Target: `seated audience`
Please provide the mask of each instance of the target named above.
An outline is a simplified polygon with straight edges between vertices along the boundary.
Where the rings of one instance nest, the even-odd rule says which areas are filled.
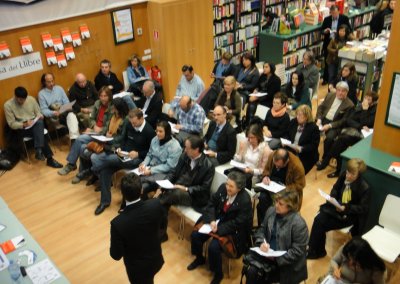
[[[110,189],[112,176],[114,172],[124,168],[133,169],[139,166],[146,156],[152,140],[155,135],[154,129],[146,122],[143,116],[143,112],[139,109],[134,109],[129,112],[129,123],[125,123],[123,128],[120,146],[115,152],[115,154],[102,153],[99,155],[91,155],[92,169],[91,167],[92,172],[98,176],[100,181],[101,200],[95,211],[95,216],[100,214],[111,204],[111,194]]]
[[[316,65],[315,64],[315,57],[312,51],[306,51],[303,55],[303,62],[299,64],[296,68],[296,72],[300,72],[303,74],[305,81],[305,85],[309,87],[307,88],[312,88],[313,92],[313,94],[317,91],[319,75],[319,71]]]
[[[366,240],[359,237],[354,237],[343,246],[340,247],[330,262],[329,274],[335,279],[342,282],[347,283],[372,284],[381,284],[385,283],[385,273],[386,269],[385,264],[374,251]]]
[[[292,144],[285,147],[290,151],[298,156],[303,165],[306,175],[311,169],[315,165],[319,158],[318,148],[320,140],[320,135],[319,130],[314,121],[312,115],[311,108],[306,105],[300,105],[296,110],[296,119],[292,119],[289,126],[288,135],[288,139]]]
[[[327,65],[329,77],[329,84],[333,83],[338,72],[339,62],[338,51],[346,45],[346,42],[353,39],[353,37],[350,33],[350,28],[345,24],[343,24],[338,27],[337,31],[327,47],[327,51],[328,53],[326,61],[328,65]]]
[[[269,156],[267,163],[265,165],[262,175],[262,182],[267,185],[272,181],[286,186],[286,191],[293,191],[297,193],[299,199],[297,204],[299,210],[301,209],[303,194],[303,189],[306,185],[304,168],[300,160],[297,156],[285,149],[282,148],[275,150],[273,154]],[[273,203],[271,191],[261,190],[257,210],[258,224],[260,225],[268,209]]]
[[[162,223],[160,229],[160,236],[163,242],[164,241],[168,240],[167,230],[168,224],[168,212],[171,205],[179,205],[190,206],[197,211],[199,211],[206,206],[210,197],[210,188],[214,175],[215,169],[211,162],[203,152],[204,148],[204,140],[197,136],[190,136],[185,141],[184,153],[180,157],[177,165],[170,174],[169,173],[166,179],[170,181],[174,187],[171,189],[158,189],[154,197],[159,197],[162,205],[164,206],[164,214]]]
[[[328,152],[323,160],[317,164],[317,170],[322,170],[328,166],[331,158],[335,158],[337,162],[336,171],[328,175],[329,178],[338,177],[341,169],[342,160],[339,155],[343,152],[350,146],[354,145],[364,137],[361,131],[371,131],[374,126],[375,117],[377,108],[377,103],[378,97],[377,93],[373,91],[370,91],[365,94],[362,104],[358,104],[354,111],[353,110],[345,122],[342,130],[333,144],[330,151]]]
[[[141,188],[140,180],[138,176],[131,173],[121,179],[121,190],[124,200],[126,200],[126,209],[111,221],[110,239],[111,237],[110,253],[111,257],[116,260],[123,258],[130,283],[140,283],[147,284],[154,283],[154,276],[161,268],[164,262],[162,252],[161,243],[158,234],[163,209],[158,199],[149,200],[144,202],[140,200]]]
[[[23,137],[32,137],[35,150],[35,159],[44,161],[43,160],[47,159],[47,166],[55,168],[61,168],[62,164],[58,163],[53,157],[53,153],[44,134],[44,127],[43,116],[37,102],[33,97],[29,96],[25,88],[20,86],[14,89],[14,97],[6,101],[4,105],[4,110],[7,123],[9,127],[13,130],[11,136],[10,147],[19,153],[23,147]],[[38,119],[36,122],[33,120]]]
[[[229,76],[224,79],[223,84],[223,89],[219,94],[215,103],[215,106],[219,105],[225,107],[227,111],[227,117],[229,121],[232,126],[236,125],[240,123],[240,116],[242,108],[242,103],[241,98],[239,93],[235,90],[236,80],[233,76]]]
[[[347,62],[342,68],[336,78],[333,82],[329,84],[328,88],[329,92],[333,93],[337,92],[336,91],[335,85],[336,86],[338,82],[343,81],[347,82],[348,86],[349,86],[348,97],[353,103],[355,106],[358,104],[357,91],[358,79],[356,69],[354,64],[350,62]]]
[[[156,92],[154,81],[148,80],[144,82],[142,89],[143,89],[143,96],[137,103],[137,106],[142,109],[145,116],[146,121],[154,128],[155,128],[158,121],[161,117],[163,101],[161,92]]]
[[[75,100],[75,104],[73,106],[73,110],[77,117],[80,124],[81,128],[85,129],[91,127],[90,122],[90,115],[92,112],[95,101],[98,99],[98,93],[93,83],[87,80],[85,75],[81,73],[76,74],[76,79],[74,83],[69,89],[69,98],[71,102]]]
[[[265,119],[263,130],[264,136],[270,139],[269,144],[270,148],[274,150],[278,148],[281,144],[280,138],[287,136],[288,127],[290,122],[289,116],[287,112],[287,104],[288,100],[286,95],[279,92],[274,95],[273,106],[267,113],[266,117],[261,119]]]
[[[286,95],[290,98],[294,100],[294,102],[288,107],[292,110],[296,110],[297,107],[301,105],[307,105],[311,108],[312,107],[310,97],[309,87],[305,84],[303,73],[295,71],[291,73],[291,77],[290,81],[287,85],[286,90]]]
[[[349,160],[346,166],[346,171],[342,172],[332,189],[330,196],[336,199],[339,204],[336,206],[332,203],[327,201],[326,203],[320,206],[320,210],[314,220],[311,231],[307,259],[316,259],[324,257],[326,254],[325,246],[326,232],[347,227],[353,225],[351,232],[353,236],[359,235],[363,232],[366,219],[368,212],[370,201],[370,191],[369,186],[362,176],[362,173],[366,171],[366,166],[363,160],[355,158]]]
[[[47,118],[48,123],[52,124],[52,125],[60,123],[66,125],[69,131],[69,137],[72,143],[79,135],[79,125],[78,120],[75,114],[70,110],[60,113],[60,108],[64,105],[70,103],[70,102],[65,92],[61,86],[55,84],[54,75],[50,73],[44,73],[41,78],[42,89],[39,91],[38,98],[42,114]]]
[[[264,166],[269,157],[272,152],[268,145],[264,140],[261,125],[257,123],[253,123],[246,130],[246,140],[240,142],[238,152],[234,156],[234,160],[238,162],[243,163],[247,166],[243,169],[235,168],[225,171],[225,175],[226,174],[233,170],[240,171],[244,172],[246,176],[246,188],[251,189],[253,185],[260,180],[260,176],[262,172]]]
[[[243,174],[236,172],[231,172],[228,176],[227,182],[219,187],[218,191],[213,195],[206,208],[203,215],[197,222],[197,226],[203,224],[210,224],[212,230],[210,234],[204,234],[194,230],[191,236],[191,252],[196,257],[194,261],[188,265],[187,269],[192,270],[205,263],[205,258],[203,255],[203,245],[211,236],[212,239],[208,246],[208,253],[210,270],[214,272],[214,276],[211,283],[216,284],[221,282],[223,278],[222,265],[222,248],[220,244],[219,237],[232,237],[237,254],[233,257],[240,257],[247,249],[247,243],[252,225],[252,209],[251,200],[245,189],[245,178]]]
[[[204,137],[205,143],[206,154],[209,158],[215,167],[221,164],[229,162],[233,157],[235,153],[237,140],[236,137],[236,131],[232,127],[227,120],[227,112],[225,108],[221,106],[216,106],[213,112],[214,120],[210,122],[207,133]]]
[[[298,214],[301,203],[297,192],[284,190],[276,194],[275,206],[268,209],[260,227],[256,232],[254,237],[256,246],[263,252],[268,252],[269,250],[282,251],[286,251],[286,253],[278,257],[263,257],[252,251],[250,251],[244,258],[246,281],[247,284],[256,284],[273,283],[290,284],[299,283],[307,279],[306,249],[308,237],[308,229],[305,220]],[[270,272],[267,274],[263,273],[266,270]]]
[[[276,68],[274,63],[264,63],[263,68],[263,72],[259,78],[258,83],[256,89],[252,92],[257,93],[267,93],[266,96],[259,97],[250,95],[249,99],[249,103],[247,109],[246,120],[249,122],[255,114],[258,104],[260,104],[269,108],[272,108],[272,104],[273,100],[275,94],[279,92],[281,87],[281,81],[279,77],[275,73]]]
[[[141,61],[138,55],[132,55],[129,60],[127,70],[126,68],[128,78],[129,86],[129,87],[128,91],[133,93],[134,96],[138,97],[142,97],[142,91],[143,85],[145,81],[150,79],[150,77],[146,69],[142,66]]]
[[[240,68],[237,77],[237,81],[236,88],[238,92],[239,92],[243,99],[243,107],[247,103],[249,98],[249,94],[252,93],[257,86],[260,75],[255,63],[256,60],[253,54],[249,52],[247,52],[242,55],[240,64]]]
[[[179,108],[177,114],[177,123],[174,128],[180,131],[175,136],[178,141],[179,141],[182,146],[186,138],[192,135],[202,135],[203,131],[204,121],[206,116],[201,106],[196,103],[188,96],[183,96],[179,102]]]
[[[112,94],[116,94],[121,92],[122,90],[123,92],[123,85],[118,79],[115,73],[111,72],[111,62],[107,59],[103,59],[100,63],[100,69],[98,73],[95,78],[95,86],[98,91],[104,86],[106,86],[110,89],[112,90]]]
[[[320,130],[321,131],[325,132],[324,147],[324,151],[322,159],[324,159],[331,150],[334,141],[338,135],[341,131],[344,124],[354,107],[354,105],[350,99],[347,96],[349,89],[347,82],[341,81],[336,86],[336,93],[328,93],[323,102],[318,107],[316,116],[317,120],[316,123]]]
[[[172,137],[171,128],[170,124],[166,121],[161,121],[157,123],[156,132],[156,136],[152,139],[149,150],[143,162],[139,166],[139,171],[143,174],[141,175],[142,189],[142,200],[148,199],[148,193],[157,189],[156,181],[165,179],[168,174],[175,168],[182,153],[182,149],[177,140]]]

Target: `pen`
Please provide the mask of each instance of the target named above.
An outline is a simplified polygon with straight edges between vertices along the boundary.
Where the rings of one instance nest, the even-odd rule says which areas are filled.
[[[268,246],[268,242],[267,244],[265,237],[263,240],[265,245]]]

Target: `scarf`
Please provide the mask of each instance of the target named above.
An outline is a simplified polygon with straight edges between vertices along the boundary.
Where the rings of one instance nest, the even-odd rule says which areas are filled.
[[[273,117],[281,117],[286,113],[287,109],[287,108],[285,105],[284,107],[277,111],[275,111],[272,107],[271,109],[271,113]]]

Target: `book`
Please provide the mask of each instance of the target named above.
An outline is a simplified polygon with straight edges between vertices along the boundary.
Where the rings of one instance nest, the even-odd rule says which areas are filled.
[[[1,42],[0,45],[0,59],[6,58],[11,56],[10,50],[8,44],[5,42]]]
[[[53,40],[53,44],[54,50],[55,52],[64,50],[64,47],[62,41],[60,37],[54,37]]]
[[[67,67],[67,63],[66,58],[64,54],[59,54],[56,56],[58,67],[61,68]]]
[[[81,25],[80,27],[81,37],[83,39],[89,39],[90,37],[90,33],[87,25],[83,24],[85,25]]]
[[[70,32],[68,28],[65,28],[61,30],[61,36],[64,44],[67,43],[71,43],[72,41],[72,37]]]
[[[50,52],[46,52],[46,57],[47,63],[50,67],[50,65],[54,65],[57,64],[57,59],[54,51],[48,51]]]
[[[80,36],[78,32],[73,32],[71,35],[72,39],[73,47],[77,47],[82,45],[81,37]]]
[[[20,40],[21,47],[24,54],[27,53],[33,52],[33,48],[29,37],[21,37]]]
[[[44,33],[41,35],[42,39],[42,41],[45,49],[46,48],[53,47],[53,41],[50,33]]]
[[[65,47],[65,50],[66,60],[71,60],[75,59],[75,54],[73,48],[74,47]]]

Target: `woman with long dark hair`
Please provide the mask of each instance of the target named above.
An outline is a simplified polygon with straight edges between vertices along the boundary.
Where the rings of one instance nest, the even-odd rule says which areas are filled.
[[[286,90],[286,95],[290,98],[294,99],[294,102],[290,105],[290,109],[295,110],[298,106],[303,105],[307,105],[311,108],[312,107],[310,98],[310,94],[309,89],[305,82],[303,73],[298,71],[294,71],[291,75],[290,81],[287,85]]]
[[[333,82],[329,84],[328,88],[329,92],[335,93],[336,91],[336,87],[337,83],[343,81],[347,82],[347,83],[349,87],[348,96],[355,106],[358,104],[357,92],[358,78],[355,66],[353,63],[349,62],[343,66],[339,72],[337,77],[336,78]]]
[[[260,75],[255,63],[256,63],[256,59],[255,59],[254,55],[249,52],[247,52],[242,55],[241,60],[241,67],[237,76],[237,84],[236,88],[244,99],[243,105],[247,103],[249,94],[252,93],[257,86]]]

